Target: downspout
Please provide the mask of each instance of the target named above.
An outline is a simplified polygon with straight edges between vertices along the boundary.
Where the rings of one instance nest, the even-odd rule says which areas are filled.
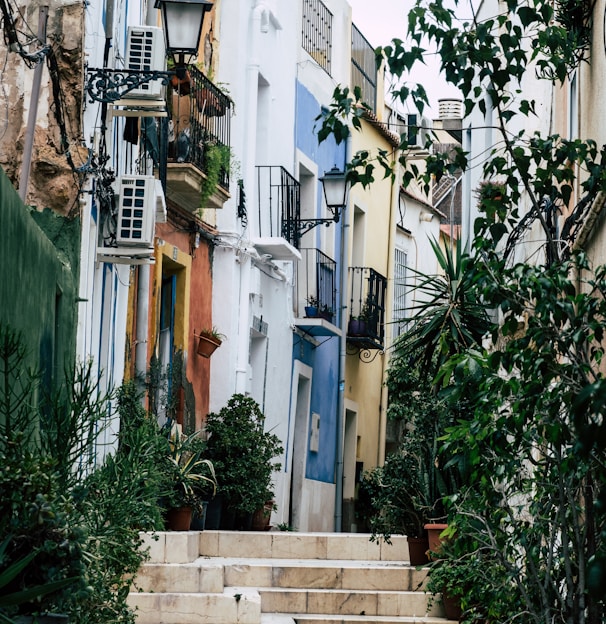
[[[135,350],[135,381],[139,390],[144,390],[148,364],[147,358],[148,354],[149,319],[149,306],[151,271],[150,264],[138,265],[137,294]],[[150,1],[147,6],[146,21],[146,25],[154,26],[157,25],[157,10]],[[145,402],[145,393],[141,392],[142,401]]]
[[[381,388],[381,396],[379,408],[379,429],[376,465],[381,466],[385,460],[386,427],[387,419],[388,392],[386,383],[389,358],[386,357],[385,351],[383,351],[382,383]],[[401,168],[398,172],[397,180],[392,183],[389,216],[389,225],[387,247],[387,272],[388,284],[394,281],[389,277],[394,275],[394,271],[395,255],[392,247],[394,238],[396,225],[394,217],[399,204],[399,199],[401,182],[400,178]],[[390,316],[389,321],[393,321],[392,314],[394,309],[393,300],[393,288],[388,288],[385,306],[385,322],[393,329],[393,324],[388,322],[388,311]]]
[[[341,218],[341,234],[340,257],[341,270],[339,300],[339,307],[341,311],[340,322],[341,334],[339,338],[338,394],[337,413],[336,448],[336,474],[334,532],[342,532],[344,455],[345,402],[344,398],[346,365],[347,305],[346,293],[348,281],[349,225],[348,195],[346,199],[346,204],[343,208]],[[345,167],[351,158],[351,136],[347,137],[345,148]]]
[[[258,82],[260,63],[259,56],[260,34],[267,31],[268,11],[265,5],[258,0],[252,10],[251,27],[251,37],[249,61],[247,68],[247,100],[245,125],[246,135],[245,140],[244,179],[248,188],[255,188],[256,133],[257,129]],[[236,259],[240,266],[238,339],[235,386],[238,393],[245,393],[247,385],[247,379],[249,344],[249,317],[250,299],[251,263],[248,254],[243,254]]]
[[[30,106],[26,131],[24,139],[24,144],[22,168],[19,185],[19,195],[24,204],[26,199],[30,175],[36,122],[42,77],[44,66],[43,60],[40,60],[35,68],[30,101]],[[45,43],[46,39],[46,29],[49,9],[48,5],[39,7],[39,19],[37,37],[40,42]]]

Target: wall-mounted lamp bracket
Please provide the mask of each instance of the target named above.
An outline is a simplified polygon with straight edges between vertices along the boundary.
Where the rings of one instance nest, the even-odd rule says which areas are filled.
[[[111,103],[116,102],[135,89],[154,80],[160,80],[163,85],[167,85],[172,76],[176,75],[174,71],[154,71],[100,68],[87,68],[85,89],[92,101],[104,103]]]

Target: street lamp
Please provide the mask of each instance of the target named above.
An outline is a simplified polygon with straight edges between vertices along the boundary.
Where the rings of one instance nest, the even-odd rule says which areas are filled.
[[[213,8],[213,2],[209,0],[156,0],[154,7],[162,11],[162,19],[165,36],[167,53],[173,57],[177,66],[185,66],[184,55],[196,56],[198,50],[205,14]]]
[[[337,168],[335,164],[330,171],[326,172],[320,180],[323,186],[325,200],[327,207],[333,214],[333,221],[338,223],[341,209],[345,207],[347,200],[347,194],[349,185],[346,177],[346,173]]]
[[[87,69],[86,90],[91,99],[103,103],[112,103],[122,99],[125,95],[147,83],[157,80],[166,85],[172,76],[184,71],[186,54],[190,56],[197,54],[205,14],[212,8],[213,4],[210,0],[156,0],[155,7],[161,10],[166,48],[166,53],[175,59],[176,71],[163,71],[151,68],[147,69],[129,69],[91,68]]]

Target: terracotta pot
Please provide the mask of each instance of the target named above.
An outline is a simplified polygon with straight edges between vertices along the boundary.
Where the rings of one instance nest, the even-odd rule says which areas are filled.
[[[428,553],[429,547],[429,542],[427,537],[407,537],[410,563],[411,566],[417,566],[426,565],[429,561]]]
[[[440,538],[440,534],[446,529],[449,528],[447,524],[438,524],[426,524],[424,527],[427,532],[428,536],[429,546],[429,552],[437,554],[441,551],[442,543],[443,540]]]
[[[209,359],[213,352],[222,344],[222,341],[203,335],[200,335],[197,350],[198,355],[202,355],[201,356]]]
[[[265,531],[269,530],[270,526],[270,520],[271,514],[273,507],[273,501],[267,501],[263,507],[255,511],[252,517],[252,523],[251,528],[255,531]]]
[[[190,528],[192,517],[192,511],[191,507],[181,507],[168,510],[166,516],[166,521],[168,529],[174,531],[188,531]]]
[[[459,621],[461,617],[462,613],[461,603],[459,597],[452,597],[445,593],[441,597],[447,619],[450,620]]]

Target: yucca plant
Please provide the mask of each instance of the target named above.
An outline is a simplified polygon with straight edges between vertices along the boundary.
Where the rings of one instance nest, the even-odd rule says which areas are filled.
[[[213,463],[210,459],[202,457],[205,447],[204,441],[200,439],[199,432],[190,435],[186,435],[180,432],[176,425],[173,425],[169,439],[170,452],[168,456],[168,479],[169,489],[167,499],[170,507],[191,506],[195,512],[201,512],[202,500],[211,498],[216,494],[217,482]]]
[[[430,241],[441,272],[434,275],[428,275],[412,270],[416,277],[415,283],[409,284],[415,295],[415,302],[410,308],[411,325],[398,344],[398,354],[404,356],[421,357],[426,370],[435,372],[450,357],[480,343],[483,337],[491,327],[490,319],[474,282],[474,260],[467,252],[462,250],[461,240],[457,241],[455,248],[447,247],[443,250],[435,239]]]

